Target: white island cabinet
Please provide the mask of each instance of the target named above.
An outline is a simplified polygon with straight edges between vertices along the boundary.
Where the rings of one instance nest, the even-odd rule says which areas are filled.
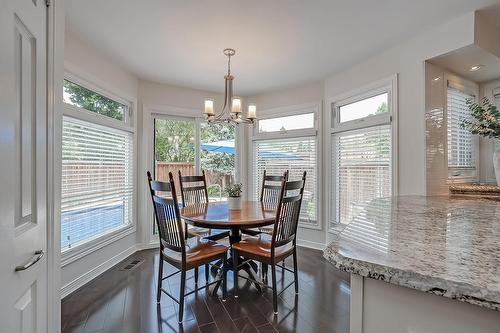
[[[352,220],[325,250],[324,256],[339,269],[351,273],[351,296],[350,333],[500,333],[500,200],[475,198],[407,196],[378,199],[356,208],[356,213]]]

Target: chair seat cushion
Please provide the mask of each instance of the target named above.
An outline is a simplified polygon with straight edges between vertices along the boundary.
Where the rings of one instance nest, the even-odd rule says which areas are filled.
[[[271,258],[271,246],[272,236],[265,233],[263,233],[258,236],[254,237],[247,237],[236,243],[232,245],[233,249],[237,250],[241,255],[249,254],[253,256],[260,257]],[[293,245],[290,241],[290,243],[275,248],[275,257],[280,258],[284,256],[288,256],[293,250]]]
[[[213,241],[198,237],[193,237],[185,240],[187,267],[196,267],[202,264],[210,262],[225,255],[228,247]],[[165,248],[163,251],[163,255],[172,261],[181,264],[182,260],[182,257],[180,252],[173,251]]]
[[[215,241],[218,241],[225,238],[229,236],[229,232],[225,230],[210,229],[206,228],[196,227],[189,225],[188,226],[188,238],[194,237],[198,237],[205,238]]]
[[[198,236],[200,237],[204,237],[209,235],[211,230],[207,228],[195,227],[191,225],[188,225],[188,237],[194,237]]]
[[[270,225],[272,226],[267,226],[258,228],[244,229],[242,229],[242,233],[245,234],[253,236],[256,236],[262,233],[272,235],[272,234],[274,230],[274,226]]]

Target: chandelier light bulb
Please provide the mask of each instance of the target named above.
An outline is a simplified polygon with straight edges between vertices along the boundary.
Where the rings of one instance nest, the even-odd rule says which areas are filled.
[[[256,117],[256,105],[254,104],[249,104],[248,107],[248,111],[247,118],[250,119],[255,119]]]
[[[214,104],[213,100],[209,99],[206,99],[204,103],[204,113],[209,116],[214,115]]]
[[[242,108],[241,105],[241,99],[237,97],[234,97],[232,100],[231,112],[234,113],[241,113]]]

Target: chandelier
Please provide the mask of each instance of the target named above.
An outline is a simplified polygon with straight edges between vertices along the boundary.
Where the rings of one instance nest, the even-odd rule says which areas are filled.
[[[204,113],[208,122],[213,123],[220,122],[224,122],[238,124],[242,123],[253,124],[256,118],[256,104],[249,104],[247,114],[245,118],[243,118],[242,111],[242,105],[241,98],[233,96],[233,82],[234,76],[231,75],[231,57],[235,55],[235,50],[227,47],[223,52],[228,58],[228,66],[227,75],[224,76],[225,84],[224,104],[220,112],[221,113],[216,113],[214,107],[214,101],[211,99],[206,99],[204,105]]]

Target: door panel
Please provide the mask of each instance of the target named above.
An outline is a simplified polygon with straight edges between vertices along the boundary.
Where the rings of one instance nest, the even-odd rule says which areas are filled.
[[[36,177],[34,165],[36,165],[36,141],[34,142],[35,137],[36,111],[36,94],[35,89],[37,84],[36,79],[36,67],[37,47],[35,38],[17,15],[15,15],[15,76],[16,80],[15,85],[15,95],[18,102],[16,110],[19,115],[16,134],[16,151],[18,155],[16,159],[20,165],[18,178],[20,182],[18,207],[16,207],[16,214],[15,221],[18,232],[21,227],[31,223],[36,223]]]
[[[45,333],[47,329],[47,263],[46,256],[41,254],[47,250],[46,237],[46,190],[47,166],[46,151],[47,129],[46,121],[47,107],[46,100],[47,90],[46,75],[47,71],[46,56],[46,27],[47,9],[43,0],[7,0],[2,2],[0,14],[0,201],[0,313],[0,332],[18,333]]]

